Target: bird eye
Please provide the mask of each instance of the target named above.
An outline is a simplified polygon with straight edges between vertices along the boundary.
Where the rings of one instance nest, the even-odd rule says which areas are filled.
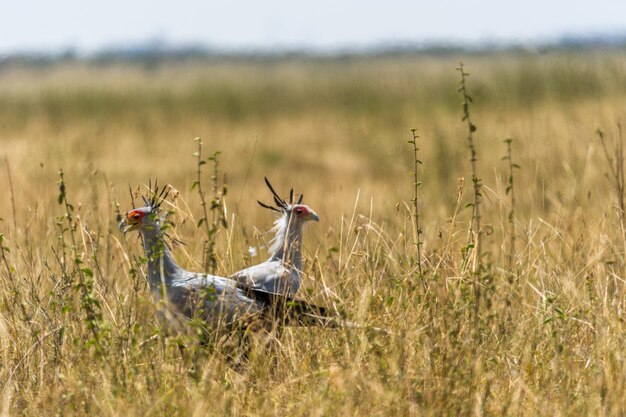
[[[136,212],[132,214],[131,213],[131,217],[134,219],[139,219],[141,216],[141,214],[137,212]]]
[[[303,209],[301,208],[296,208],[295,211],[297,214],[301,214],[303,211]]]

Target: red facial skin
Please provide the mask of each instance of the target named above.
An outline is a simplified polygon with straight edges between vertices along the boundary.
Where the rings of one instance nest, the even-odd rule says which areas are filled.
[[[299,216],[309,214],[309,212],[306,207],[302,206],[297,206],[294,208],[294,212]]]
[[[141,222],[141,221],[145,214],[142,212],[138,210],[132,210],[127,213],[127,218],[128,222],[132,224]]]

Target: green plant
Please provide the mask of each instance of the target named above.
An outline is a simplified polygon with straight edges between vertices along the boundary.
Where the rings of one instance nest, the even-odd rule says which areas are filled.
[[[482,238],[481,219],[482,185],[477,173],[477,153],[474,141],[474,133],[477,129],[471,118],[470,110],[470,106],[472,99],[467,90],[466,79],[470,74],[464,71],[464,63],[460,60],[458,69],[460,75],[459,86],[459,91],[463,98],[462,106],[463,112],[462,121],[466,123],[467,129],[466,141],[470,154],[470,163],[473,188],[473,200],[469,205],[472,209],[472,219],[468,231],[467,249],[466,254],[468,261],[472,253],[474,259],[472,269],[473,275],[479,275],[482,271]],[[476,286],[478,299],[480,298],[478,285]]]
[[[516,251],[515,248],[516,233],[515,222],[515,210],[516,202],[514,176],[514,170],[520,168],[519,165],[513,162],[512,149],[512,145],[513,139],[509,138],[503,140],[507,147],[507,154],[501,158],[507,162],[508,171],[507,180],[507,184],[505,190],[505,194],[509,196],[510,200],[509,202],[510,206],[507,217],[509,224],[509,240],[508,263],[509,269],[512,268]]]
[[[78,275],[78,282],[72,282],[74,289],[80,293],[81,301],[81,309],[85,316],[85,321],[88,329],[92,337],[86,342],[90,345],[93,345],[100,356],[103,352],[101,326],[102,317],[100,301],[94,291],[94,274],[92,269],[84,264],[84,261],[77,245],[76,235],[77,231],[77,225],[74,215],[74,206],[68,202],[66,185],[64,177],[64,173],[61,168],[58,173],[59,177],[58,186],[59,184],[58,204],[63,206],[65,211],[64,215],[60,217],[57,223],[60,230],[60,239],[62,243],[62,249],[64,258],[65,278],[66,283],[73,281],[72,276]],[[65,264],[65,253],[66,245],[65,234],[67,233],[70,239],[69,246],[69,255],[75,270],[69,270]]]
[[[411,129],[412,138],[408,143],[413,144],[413,159],[414,163],[413,170],[413,196],[412,200],[413,205],[414,229],[416,253],[416,261],[419,280],[420,280],[425,290],[426,282],[423,275],[422,266],[421,246],[422,246],[421,236],[423,232],[420,226],[419,215],[419,210],[418,189],[421,183],[418,180],[418,166],[422,164],[422,161],[418,159],[418,151],[417,140],[420,136],[416,134],[417,129]]]
[[[197,222],[197,228],[204,226],[207,237],[204,244],[203,257],[203,263],[205,271],[212,273],[217,269],[217,260],[215,249],[217,234],[221,226],[226,230],[228,227],[225,211],[224,199],[228,190],[225,179],[220,181],[219,152],[215,152],[205,160],[202,155],[202,141],[200,137],[194,139],[198,145],[198,150],[192,154],[197,160],[196,180],[192,184],[191,189],[197,188],[203,215]],[[211,177],[211,188],[212,194],[209,207],[207,210],[207,202],[206,193],[203,188],[202,177],[202,166],[209,162],[212,163],[213,169]],[[211,213],[211,218],[209,221],[209,210]]]

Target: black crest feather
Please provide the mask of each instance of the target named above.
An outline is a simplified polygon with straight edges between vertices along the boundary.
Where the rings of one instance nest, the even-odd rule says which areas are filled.
[[[265,204],[262,202],[258,200],[257,201],[257,202],[261,207],[275,211],[280,212],[282,211],[280,210],[275,207]]]
[[[289,204],[284,199],[280,197],[271,184],[267,177],[264,177],[265,182],[272,194],[274,202],[276,205],[275,207],[264,203],[257,200],[258,204],[262,207],[268,209],[279,212],[287,211],[294,202],[294,192],[293,187],[289,193]],[[300,195],[297,204],[301,203],[304,195]]]
[[[170,187],[166,186],[160,189],[158,185],[158,180],[155,180],[154,186],[153,188],[151,180],[149,180],[148,189],[147,195],[142,196],[143,201],[147,206],[151,207],[153,211],[158,210],[163,202],[165,201],[168,196],[170,191]]]

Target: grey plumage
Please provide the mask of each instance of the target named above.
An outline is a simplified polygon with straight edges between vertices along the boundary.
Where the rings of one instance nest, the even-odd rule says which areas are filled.
[[[280,213],[280,217],[276,220],[271,231],[275,233],[270,249],[270,257],[266,262],[241,270],[229,277],[241,284],[260,290],[293,297],[297,292],[301,284],[302,260],[302,251],[303,229],[306,223],[310,221],[319,221],[319,216],[309,207],[301,203],[303,198],[302,194],[296,204],[293,200],[293,188],[290,192],[290,199],[288,203],[277,194],[269,181],[265,177],[265,182],[272,193],[276,207],[259,202],[261,206]]]
[[[163,219],[159,217],[159,206],[165,196],[162,191],[157,197],[156,190],[151,199],[144,199],[147,206],[128,211],[118,227],[125,233],[136,229],[142,234],[147,262],[147,273],[150,290],[156,301],[167,306],[165,315],[202,318],[209,325],[259,322],[274,322],[278,319],[282,324],[307,325],[329,325],[334,318],[328,317],[325,309],[286,297],[272,295],[245,283],[218,276],[188,271],[182,268],[176,263],[164,241]]]

